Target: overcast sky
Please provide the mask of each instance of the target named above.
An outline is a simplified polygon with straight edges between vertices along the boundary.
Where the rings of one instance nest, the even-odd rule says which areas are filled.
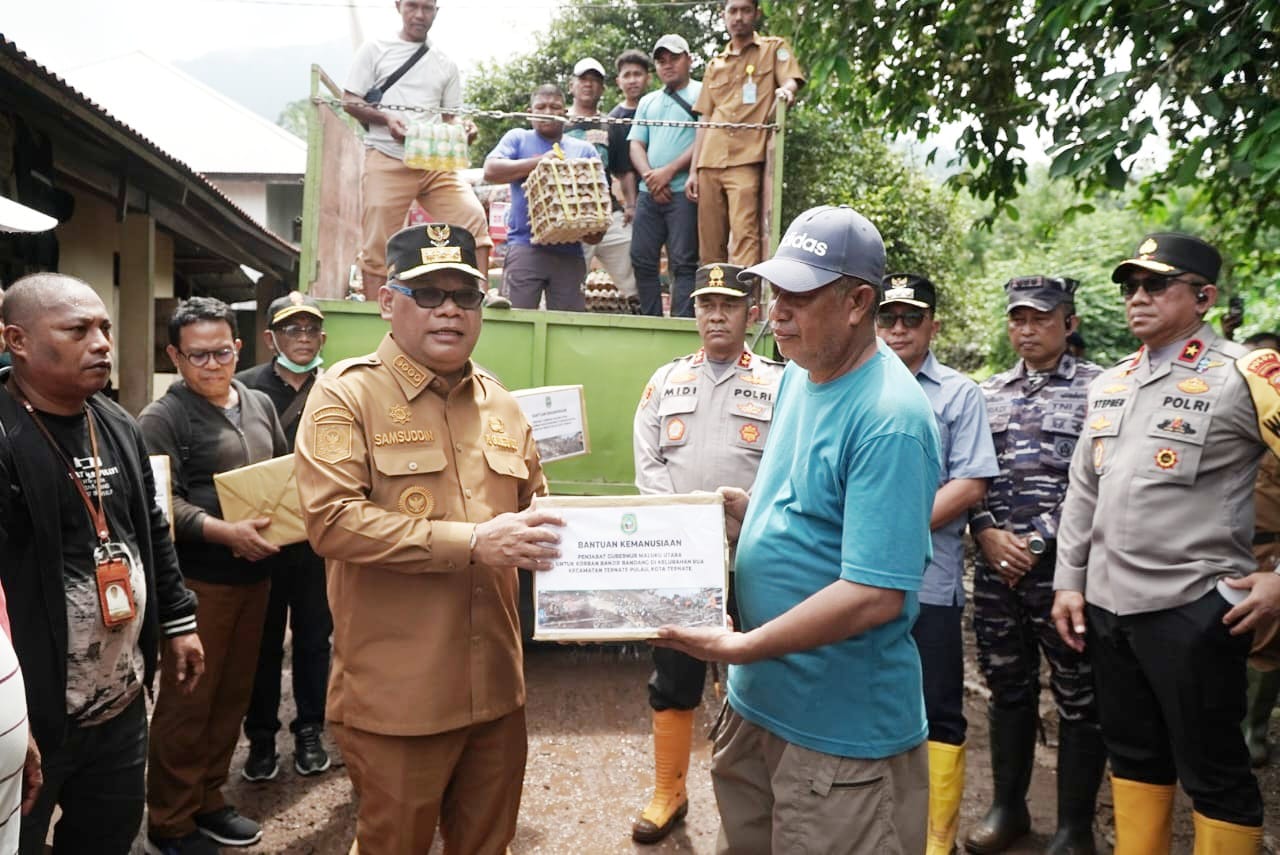
[[[37,60],[56,71],[140,49],[169,62],[183,62],[211,52],[240,48],[319,44],[351,36],[353,11],[344,0],[90,0],[5,0],[0,20],[0,32]],[[432,42],[441,45],[464,70],[483,60],[526,51],[532,44],[533,33],[546,27],[559,4],[556,0],[440,0],[440,11],[432,31]],[[393,0],[350,0],[364,37],[393,35],[400,26]]]

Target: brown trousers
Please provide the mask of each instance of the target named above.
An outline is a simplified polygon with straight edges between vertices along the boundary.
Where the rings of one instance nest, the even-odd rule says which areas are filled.
[[[493,247],[484,210],[473,189],[453,171],[427,171],[406,167],[403,162],[370,148],[366,150],[362,183],[362,250],[360,256],[360,269],[378,277],[386,277],[386,243],[390,236],[404,227],[411,203],[416,199],[434,221],[465,227],[475,238],[477,247]]]
[[[757,163],[723,168],[702,168],[698,169],[698,229],[700,264],[727,263],[746,267],[759,263],[761,259],[761,198],[764,164]]]
[[[331,721],[331,729],[340,747],[358,800],[357,843],[359,851],[381,855],[416,855],[430,851],[438,821],[446,855],[502,855],[515,834],[527,753],[525,711],[523,707],[499,719],[443,733],[423,736],[391,736],[363,731]]]
[[[918,855],[924,851],[928,814],[928,764],[926,743],[892,757],[870,760],[840,757],[803,748],[751,723],[726,706],[716,734],[712,765],[712,778],[721,820],[717,855],[755,855],[759,853],[823,853],[827,855]]]
[[[205,670],[192,694],[186,696],[172,681],[168,649],[151,726],[147,795],[150,832],[156,837],[181,837],[195,830],[194,816],[218,810],[226,804],[220,789],[225,783],[251,693],[269,594],[269,579],[243,586],[212,584],[189,578],[185,583],[199,598],[196,615],[199,635],[205,654]]]

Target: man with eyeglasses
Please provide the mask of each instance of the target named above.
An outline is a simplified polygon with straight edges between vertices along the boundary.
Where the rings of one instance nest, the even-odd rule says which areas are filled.
[[[1087,387],[1102,369],[1067,353],[1067,338],[1080,324],[1074,310],[1075,279],[1027,275],[1006,282],[1008,338],[1019,361],[981,384],[1001,473],[991,483],[984,500],[970,512],[970,529],[979,547],[974,574],[974,626],[980,668],[990,691],[988,711],[994,792],[991,808],[964,840],[968,852],[1001,853],[1031,829],[1026,797],[1032,774],[1039,721],[1040,659],[1042,653],[1051,668],[1050,686],[1058,713],[1058,828],[1046,851],[1058,855],[1094,852],[1093,823],[1096,795],[1106,760],[1098,728],[1093,679],[1087,659],[1063,643],[1052,623],[1054,557],[1069,465],[1085,418]]]
[[[215,298],[196,297],[180,302],[168,323],[169,344],[166,350],[182,378],[142,412],[139,420],[150,451],[170,459],[175,540],[183,576],[198,598],[197,619],[206,657],[206,673],[195,692],[185,696],[163,679],[153,716],[147,788],[150,838],[163,853],[217,851],[214,845],[249,846],[261,838],[260,826],[227,803],[222,792],[250,696],[269,594],[271,563],[263,560],[280,551],[260,534],[270,518],[233,522],[223,520],[213,475],[287,453],[287,445],[271,398],[233,378],[241,345],[233,310]]]
[[[696,352],[661,365],[645,387],[634,420],[633,444],[637,487],[642,494],[674,494],[725,487],[750,488],[767,441],[782,365],[752,352],[746,345],[747,330],[759,315],[752,298],[758,285],[754,279],[739,281],[740,267],[719,262],[697,268],[692,298],[701,346]],[[655,780],[653,796],[631,827],[634,841],[653,844],[665,838],[688,811],[686,783],[696,708],[701,704],[706,678],[706,664],[675,649],[653,648],[654,670],[648,685],[653,717]],[[736,619],[736,605],[730,597],[729,614]]]
[[[941,327],[936,315],[938,296],[935,284],[921,275],[903,273],[886,276],[883,281],[884,296],[875,319],[879,337],[895,352],[919,382],[931,405],[941,441],[941,469],[930,521],[933,556],[926,569],[919,594],[920,612],[911,631],[920,653],[928,731],[930,791],[926,855],[950,855],[954,849],[965,770],[964,665],[962,619],[964,608],[964,545],[961,537],[968,521],[968,509],[984,498],[989,480],[999,474],[983,396],[976,383],[940,362],[931,350],[931,342]]]
[[[1169,851],[1175,785],[1179,783],[1192,800],[1196,851],[1234,855],[1261,850],[1263,804],[1240,726],[1246,707],[1246,663],[1254,628],[1275,615],[1280,604],[1280,577],[1258,568],[1252,551],[1254,491],[1261,458],[1268,448],[1280,454],[1280,354],[1268,349],[1251,351],[1220,336],[1203,320],[1218,295],[1219,254],[1209,243],[1182,233],[1149,234],[1112,275],[1121,287],[1129,327],[1143,347],[1098,377],[1090,387],[1086,430],[1074,459],[1061,524],[1053,615],[1063,642],[1091,658],[1112,776],[1118,854]]]
[[[457,225],[429,224],[402,230],[388,242],[389,276],[377,303],[391,330],[373,354],[337,363],[318,380],[304,413],[297,444],[299,494],[312,545],[327,561],[328,594],[335,624],[333,664],[326,711],[358,799],[357,835],[360,852],[410,855],[430,851],[438,820],[446,851],[500,855],[514,836],[527,750],[516,568],[548,569],[557,552],[559,516],[527,510],[532,498],[548,490],[530,427],[513,396],[469,359],[481,331],[482,274],[476,267],[473,237]]]
[[[241,774],[248,781],[270,781],[279,773],[275,737],[281,726],[279,716],[281,672],[286,622],[292,633],[292,681],[296,716],[290,727],[295,739],[294,768],[299,775],[315,775],[329,768],[330,760],[321,739],[324,721],[324,705],[330,658],[331,619],[325,592],[324,563],[306,542],[287,545],[271,562],[271,587],[260,653],[244,730],[250,746]],[[324,359],[320,355],[325,341],[324,316],[316,300],[295,291],[271,301],[262,342],[273,359],[235,375],[249,388],[264,392],[276,407],[289,451],[293,450],[302,412]]]

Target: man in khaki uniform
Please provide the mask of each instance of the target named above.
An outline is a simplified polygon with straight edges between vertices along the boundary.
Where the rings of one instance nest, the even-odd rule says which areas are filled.
[[[782,365],[752,352],[744,343],[748,326],[757,319],[758,309],[752,302],[753,285],[737,280],[742,268],[726,264],[710,264],[695,272],[694,311],[702,346],[695,352],[660,366],[646,386],[633,423],[636,484],[641,494],[674,494],[729,486],[745,489],[751,487],[766,442]],[[649,699],[653,712],[655,787],[652,799],[632,827],[633,840],[652,844],[664,838],[688,811],[686,783],[694,715],[704,692],[706,663],[673,649],[658,647],[652,650],[655,668],[649,682]],[[736,621],[736,609],[730,596],[729,608]]]
[[[750,265],[761,261],[761,194],[768,136],[765,130],[699,128],[695,137],[692,165],[685,188],[686,197],[698,204],[698,232],[701,260],[706,263],[727,257],[733,264]],[[801,69],[786,41],[782,37],[757,35],[756,28],[760,15],[758,0],[724,0],[723,19],[731,40],[724,52],[709,61],[694,109],[705,122],[764,123],[771,120],[778,98],[790,104],[805,81]]]
[[[402,230],[388,241],[389,279],[379,292],[380,313],[392,327],[374,354],[341,362],[316,381],[297,438],[299,493],[311,543],[327,561],[328,593],[336,631],[326,711],[359,800],[356,841],[365,853],[422,853],[430,849],[438,819],[448,852],[502,853],[514,835],[527,750],[516,566],[546,570],[558,553],[555,515],[522,510],[547,489],[530,427],[508,391],[469,361],[481,328],[482,275],[475,265],[475,240],[462,227],[432,224]]]

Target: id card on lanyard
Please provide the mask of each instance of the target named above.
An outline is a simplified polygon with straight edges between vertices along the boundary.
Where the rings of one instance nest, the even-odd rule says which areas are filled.
[[[747,65],[746,68],[747,79],[742,88],[742,101],[744,105],[754,105],[757,100],[757,86],[755,82],[751,77],[755,69],[753,65]]]
[[[134,559],[128,545],[111,540],[108,520],[105,511],[101,460],[92,410],[86,405],[84,410],[90,442],[98,501],[95,505],[63,449],[58,444],[25,396],[20,394],[19,399],[36,426],[62,461],[90,516],[99,543],[94,552],[95,576],[102,622],[107,629],[114,629],[126,625],[136,617],[137,612],[131,577]]]

